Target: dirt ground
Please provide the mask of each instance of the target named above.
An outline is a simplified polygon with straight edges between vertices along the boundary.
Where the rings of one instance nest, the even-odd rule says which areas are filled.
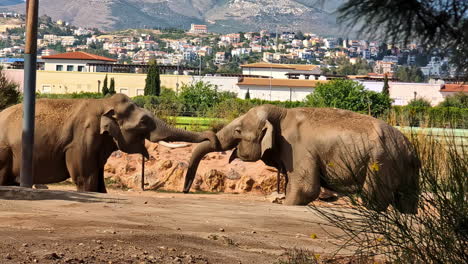
[[[327,232],[338,233],[339,231],[328,228],[324,230],[320,224],[324,222],[308,207],[286,206],[272,203],[263,197],[246,194],[192,194],[110,190],[110,194],[78,193],[73,190],[73,186],[52,186],[52,190],[26,190],[18,188],[0,187],[0,263],[257,263],[279,263],[289,249],[297,248],[309,250],[320,256],[327,256],[334,252],[341,241],[333,239]],[[332,209],[333,205],[320,202]]]

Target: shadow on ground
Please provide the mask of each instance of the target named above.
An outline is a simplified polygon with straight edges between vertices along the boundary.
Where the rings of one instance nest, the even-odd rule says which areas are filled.
[[[0,186],[0,200],[61,200],[78,202],[87,203],[121,203],[127,200],[113,197],[104,197],[104,194],[92,193],[69,191],[48,190],[34,189],[25,188],[19,187],[4,187]]]

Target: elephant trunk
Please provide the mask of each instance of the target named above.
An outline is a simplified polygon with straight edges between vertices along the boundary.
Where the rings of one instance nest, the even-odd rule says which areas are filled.
[[[216,134],[217,139],[220,143],[215,146],[207,141],[201,143],[193,150],[192,154],[186,174],[185,179],[184,188],[183,192],[188,193],[194,180],[198,166],[202,158],[207,154],[211,152],[228,150],[234,148],[237,143],[232,134],[233,130],[239,123],[241,118],[238,118],[222,129]]]
[[[183,191],[184,193],[188,193],[194,180],[198,166],[202,158],[208,153],[216,151],[216,149],[212,147],[212,145],[209,141],[205,141],[205,142],[200,143],[194,150],[192,154],[186,174],[184,185],[184,189]]]
[[[148,139],[152,142],[166,141],[170,142],[175,141],[180,141],[198,143],[209,139],[205,133],[199,133],[188,131],[181,129],[173,127],[160,120],[155,118],[156,128],[150,132]]]

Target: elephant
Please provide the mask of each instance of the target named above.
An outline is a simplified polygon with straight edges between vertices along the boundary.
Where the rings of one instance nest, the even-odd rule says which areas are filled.
[[[106,189],[104,181],[104,166],[111,153],[118,150],[131,154],[140,153],[149,159],[149,155],[145,145],[145,139],[153,142],[166,141],[172,141],[201,142],[207,140],[216,141],[215,133],[210,131],[198,133],[183,130],[169,126],[161,120],[156,118],[148,110],[138,107],[130,98],[123,94],[117,94],[101,99],[39,99],[36,103],[34,146],[33,153],[33,184],[47,184],[61,182],[71,177],[76,186],[78,191],[97,192],[105,193]],[[9,107],[0,113],[0,185],[19,185],[22,144],[22,104]]]
[[[376,211],[386,210],[390,204],[400,212],[412,214],[416,213],[419,196],[419,173],[420,163],[415,152],[415,148],[405,136],[395,128],[384,122],[373,117],[346,110],[331,108],[294,108],[288,109],[271,105],[262,105],[250,109],[247,113],[237,118],[216,133],[219,143],[201,142],[193,151],[185,177],[184,192],[188,193],[194,180],[198,166],[204,155],[210,152],[234,149],[228,162],[237,158],[247,162],[263,161],[266,165],[274,167],[280,172],[287,175],[285,205],[306,205],[318,198],[321,187],[343,194],[359,193],[366,207]]]

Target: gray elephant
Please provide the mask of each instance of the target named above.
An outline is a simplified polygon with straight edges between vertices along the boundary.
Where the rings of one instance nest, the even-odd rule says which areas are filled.
[[[321,186],[339,193],[353,193],[360,192],[367,207],[376,210],[384,210],[391,204],[400,211],[406,213],[415,213],[418,201],[419,161],[415,155],[413,147],[406,137],[396,129],[382,121],[369,116],[339,109],[323,108],[304,108],[286,109],[270,105],[264,105],[253,108],[227,125],[216,134],[220,145],[215,145],[205,142],[198,145],[193,152],[185,179],[184,192],[188,192],[194,179],[198,165],[204,155],[210,152],[234,149],[229,161],[239,158],[244,161],[256,161],[261,159],[266,164],[274,167],[287,175],[286,197],[285,205],[305,205],[318,198]]]
[[[34,176],[33,180],[34,184],[46,184],[60,182],[71,177],[76,184],[79,191],[106,192],[104,180],[104,166],[110,154],[118,149],[129,154],[136,153],[142,153],[147,159],[149,155],[145,147],[145,138],[155,143],[162,140],[172,141],[201,142],[205,140],[217,140],[213,132],[196,133],[174,128],[153,116],[150,112],[135,105],[126,95],[118,94],[104,99],[40,99],[36,102],[34,159],[33,164]],[[19,185],[21,159],[22,104],[7,108],[0,113],[0,185]]]

